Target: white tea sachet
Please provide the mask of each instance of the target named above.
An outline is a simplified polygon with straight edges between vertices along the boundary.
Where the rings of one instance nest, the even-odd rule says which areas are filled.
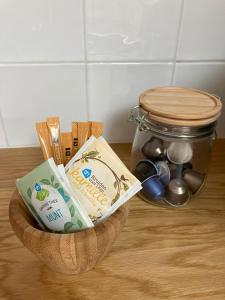
[[[110,215],[136,193],[141,189],[141,184],[126,167],[103,138],[97,138],[91,137],[83,146],[71,160],[66,167],[66,174],[73,190],[79,200],[80,204],[84,207],[93,222],[97,222],[101,221]]]

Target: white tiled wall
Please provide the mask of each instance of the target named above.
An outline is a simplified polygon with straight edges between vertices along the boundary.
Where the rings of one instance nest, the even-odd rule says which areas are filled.
[[[216,94],[225,99],[225,0],[98,0],[19,0],[0,0],[0,147],[35,145],[37,141],[34,125],[35,121],[44,119],[48,115],[60,115],[63,130],[68,130],[72,120],[101,120],[105,122],[105,135],[111,142],[126,142],[132,140],[134,125],[126,122],[129,108],[137,104],[139,95],[145,88],[167,85],[177,85],[203,89]],[[223,113],[218,126],[219,137],[225,137],[225,113]]]
[[[77,61],[84,60],[84,46],[83,23],[82,0],[19,0],[0,0],[0,61],[5,63],[8,62],[22,62]]]
[[[185,0],[181,26],[179,47],[178,48],[177,59],[182,60],[225,60],[225,0]]]
[[[143,61],[164,59],[165,60],[173,60],[176,48],[176,39],[177,35],[182,2],[179,0],[153,0],[116,0],[112,1],[104,0],[86,0],[86,18],[87,40],[87,58],[91,61]]]
[[[5,65],[0,68],[1,111],[3,117],[9,144],[12,146],[21,145],[36,144],[36,134],[34,134],[34,125],[37,120],[41,120],[53,114],[61,116],[62,125],[65,125],[63,129],[69,127],[73,119],[80,120],[87,120],[87,107],[85,81],[85,68],[84,64],[30,64],[28,65]]]
[[[95,64],[97,63],[88,65],[88,82],[89,108],[90,118],[103,120],[106,125],[105,133],[112,141],[127,142],[131,141],[134,130],[134,124],[128,123],[127,120],[128,113],[131,107],[137,105],[138,94],[144,90],[151,86],[169,85],[173,68],[173,63],[130,63],[124,64],[117,63]]]

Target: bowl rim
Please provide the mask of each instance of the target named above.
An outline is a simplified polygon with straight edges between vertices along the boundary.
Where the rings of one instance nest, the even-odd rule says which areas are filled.
[[[128,213],[128,206],[126,202],[120,207],[110,216],[108,218],[97,224],[93,227],[73,232],[66,233],[62,232],[55,232],[45,231],[40,228],[35,227],[32,223],[28,221],[26,217],[22,213],[21,215],[21,210],[24,210],[26,216],[31,220],[38,226],[36,221],[29,211],[24,202],[20,194],[15,190],[11,198],[9,205],[9,219],[12,227],[14,228],[15,223],[21,230],[26,231],[27,234],[31,233],[32,234],[35,232],[43,235],[54,237],[59,237],[59,235],[62,235],[70,237],[74,235],[81,235],[95,232],[96,233],[100,232],[104,227],[105,231],[108,225],[112,224],[112,222],[117,220],[119,222],[123,218],[126,220]]]

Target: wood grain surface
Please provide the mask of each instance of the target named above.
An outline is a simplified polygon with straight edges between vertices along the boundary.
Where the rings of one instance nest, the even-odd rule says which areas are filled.
[[[0,150],[0,299],[86,299],[90,300],[99,299],[180,299],[184,300],[193,299],[225,299],[225,140],[216,140],[206,187],[202,194],[185,208],[175,209],[165,209],[153,206],[135,197],[130,202],[130,213],[127,223],[108,256],[94,269],[84,274],[77,276],[71,276],[62,275],[52,272],[46,267],[30,252],[24,248],[11,229],[8,218],[8,204],[15,187],[15,178],[22,176],[42,161],[41,153],[39,148],[13,149]],[[114,145],[114,148],[127,165],[129,162],[130,145]]]

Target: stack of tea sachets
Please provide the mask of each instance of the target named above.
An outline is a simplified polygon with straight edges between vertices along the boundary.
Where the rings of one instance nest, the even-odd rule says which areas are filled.
[[[37,221],[42,229],[55,232],[72,232],[92,227],[96,224],[106,219],[141,189],[141,184],[132,174],[121,161],[103,137],[97,137],[91,136],[68,163],[64,168],[63,164],[56,165],[52,157],[50,158],[22,178],[17,180],[16,185],[26,205]]]

